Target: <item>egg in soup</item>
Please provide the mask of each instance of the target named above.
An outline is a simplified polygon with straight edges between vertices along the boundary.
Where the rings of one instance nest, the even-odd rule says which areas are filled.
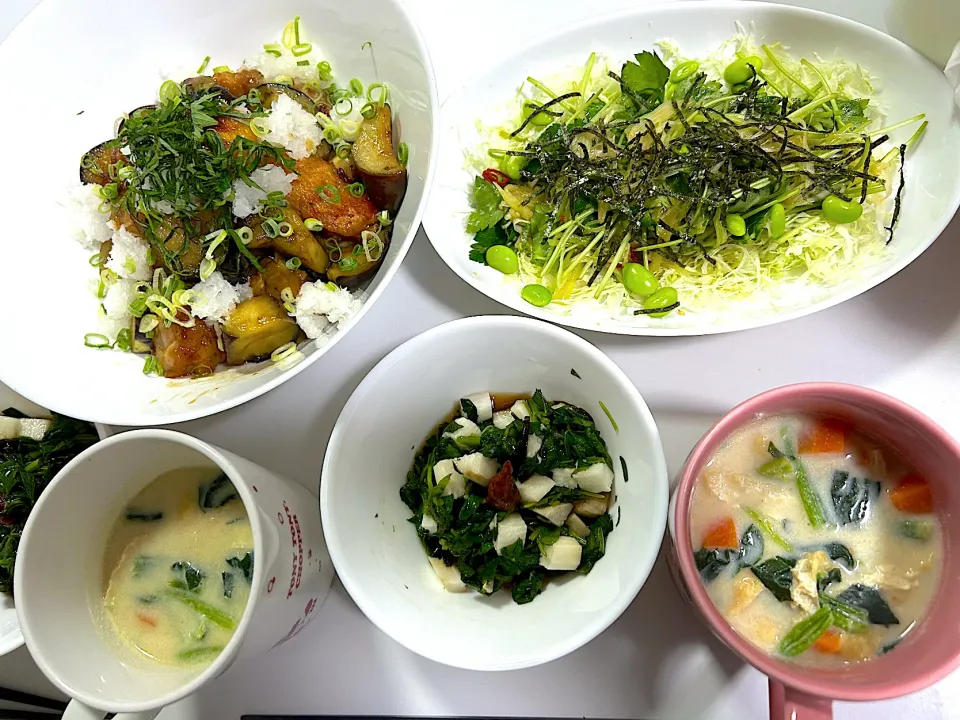
[[[808,665],[828,668],[868,660],[891,650],[923,616],[937,588],[941,563],[941,533],[929,484],[884,447],[837,420],[806,416],[762,417],[730,436],[702,470],[691,499],[690,530],[699,575],[713,603],[739,634],[769,654]]]
[[[247,513],[233,484],[218,470],[210,468],[183,468],[163,474],[141,491],[127,506],[111,530],[104,561],[103,604],[112,629],[121,642],[143,656],[164,664],[180,666],[210,663],[228,644],[246,607],[253,578],[254,554],[252,531]]]

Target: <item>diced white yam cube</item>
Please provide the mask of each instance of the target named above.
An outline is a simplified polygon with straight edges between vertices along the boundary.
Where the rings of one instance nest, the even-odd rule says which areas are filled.
[[[592,518],[599,517],[607,512],[609,501],[608,496],[604,496],[599,498],[589,498],[579,501],[575,504],[575,510],[580,516]]]
[[[438,529],[438,525],[435,519],[431,516],[427,514],[424,514],[421,523],[421,528],[426,532],[430,534],[436,533]]]
[[[493,414],[493,425],[499,429],[504,429],[510,426],[514,420],[514,418],[510,411],[499,411]]]
[[[42,439],[54,422],[48,419],[40,419],[26,418],[20,420],[20,436],[38,440]]]
[[[590,533],[590,529],[576,513],[571,513],[567,518],[565,522],[566,526],[577,536],[583,538],[587,537]]]
[[[453,421],[459,426],[457,430],[452,432],[445,432],[443,437],[448,437],[456,441],[462,438],[475,436],[479,437],[481,433],[480,428],[470,420],[466,418],[458,418]]]
[[[518,400],[513,405],[510,411],[512,415],[518,419],[522,420],[530,416],[528,404],[523,400]]]
[[[610,467],[603,463],[597,463],[578,471],[572,476],[580,488],[586,491],[598,493],[611,491],[614,477],[614,474]]]
[[[525,541],[527,527],[521,516],[517,513],[511,513],[498,523],[497,530],[497,534],[494,545],[496,553],[500,555],[503,549],[512,545],[518,541]]]
[[[466,492],[466,479],[459,473],[455,472],[447,477],[447,483],[443,490],[443,496],[452,496],[455,498],[460,498],[464,496]]]
[[[551,473],[552,480],[557,486],[570,489],[575,489],[578,487],[577,482],[573,476],[575,468],[556,468]]]
[[[540,565],[548,570],[561,571],[569,571],[576,570],[580,563],[582,548],[577,540],[568,536],[561,536],[555,543],[545,548],[540,557]]]
[[[453,459],[445,459],[436,463],[433,468],[434,482],[438,483],[446,477],[456,472]]]
[[[528,436],[527,452],[526,454],[529,459],[535,457],[542,447],[543,442],[541,438],[534,434]]]
[[[519,485],[519,489],[521,500],[525,503],[530,503],[539,501],[554,487],[555,483],[548,477],[541,475],[533,475],[524,482]]]
[[[478,415],[478,422],[484,422],[490,420],[493,414],[493,403],[492,398],[489,393],[484,392],[480,392],[469,395],[464,399],[470,401],[476,407]]]
[[[534,512],[540,515],[553,524],[557,526],[562,526],[574,507],[572,503],[563,503],[561,504],[534,509]]]
[[[449,592],[458,593],[466,592],[466,586],[463,582],[457,566],[447,566],[441,559],[435,558],[429,558],[430,564],[443,585],[444,589]]]
[[[20,430],[21,420],[17,418],[5,417],[0,416],[0,440],[14,439],[20,436]]]
[[[496,460],[486,457],[479,452],[475,452],[458,458],[454,462],[454,466],[456,470],[468,479],[484,487],[488,486],[490,480],[499,470],[499,465]]]

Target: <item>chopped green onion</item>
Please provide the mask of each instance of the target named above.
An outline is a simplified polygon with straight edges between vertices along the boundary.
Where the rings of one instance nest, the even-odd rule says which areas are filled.
[[[84,336],[84,345],[93,348],[110,348],[111,344],[108,337],[99,333],[89,333]]]
[[[264,116],[251,119],[250,123],[250,127],[256,136],[261,139],[266,137],[270,132],[270,128],[267,120]]]
[[[332,80],[332,68],[329,62],[325,61],[321,61],[317,67],[318,71],[318,75],[321,80],[325,82]]]
[[[295,302],[295,297],[290,287],[284,287],[281,291],[281,300],[285,303],[291,303]]]
[[[215,231],[207,235],[205,240],[213,240],[208,247],[205,256],[208,259],[212,259],[215,251],[227,238],[228,234],[226,230],[221,230],[219,231]]]
[[[174,102],[179,100],[182,95],[180,85],[172,80],[166,80],[161,84],[158,95],[160,100],[163,102]]]
[[[207,280],[213,273],[216,269],[217,265],[216,261],[211,258],[206,257],[200,262],[199,273],[201,281]]]
[[[97,194],[102,198],[106,200],[110,200],[115,199],[118,195],[118,185],[115,183],[109,183],[104,185],[97,190]]]
[[[321,232],[323,229],[323,224],[318,220],[314,218],[304,218],[304,224],[307,229],[312,232]]]
[[[409,158],[409,148],[405,142],[400,142],[397,151],[399,161],[402,166],[406,166],[408,162]]]
[[[293,257],[288,259],[285,263],[286,268],[289,270],[296,270],[301,267],[302,261],[297,257]]]
[[[338,264],[342,270],[349,272],[357,268],[358,264],[357,260],[351,257],[345,257],[340,260]]]
[[[203,74],[207,66],[211,59],[211,56],[207,55],[204,59],[202,63],[196,71],[198,75]]]
[[[293,232],[293,227],[289,222],[283,221],[278,224],[278,232],[279,236],[284,237],[288,237],[292,236]]]
[[[334,108],[338,115],[343,116],[349,115],[354,110],[353,102],[348,98],[344,97],[337,101]]]
[[[319,186],[315,189],[316,193],[325,201],[332,204],[340,204],[341,199],[339,190],[333,185],[327,184],[328,185]]]
[[[147,375],[155,374],[163,378],[163,372],[155,356],[151,355],[145,359],[142,374]]]
[[[386,103],[389,93],[387,86],[382,83],[374,83],[368,86],[366,96],[369,103],[382,106]],[[374,91],[379,91],[378,97],[374,97]]]
[[[236,231],[238,236],[240,240],[244,245],[248,245],[252,241],[253,237],[253,232],[251,228],[245,226],[240,228]]]
[[[367,119],[371,119],[375,117],[377,112],[376,109],[372,103],[368,102],[361,108],[360,112],[363,117]]]
[[[141,317],[146,310],[146,295],[138,297],[129,303],[128,308],[131,314],[137,317]]]
[[[296,342],[289,342],[273,351],[270,357],[273,362],[278,363],[298,353]]]
[[[230,72],[230,70],[229,66],[223,65],[219,66],[214,67],[212,72],[215,73],[226,72]]]
[[[136,176],[137,172],[136,168],[131,165],[125,165],[117,170],[117,177],[121,180],[127,180],[131,179]]]
[[[301,57],[311,52],[312,50],[312,44],[308,43],[300,43],[291,48],[292,54],[296,57]],[[309,61],[306,61],[302,64],[309,65]]]
[[[599,400],[599,405],[609,420],[615,432],[619,433],[619,428],[613,416],[609,410],[603,402]]]
[[[97,299],[104,299],[107,294],[107,288],[106,284],[102,278],[98,283],[96,294]]]
[[[299,43],[299,24],[300,16],[296,16],[293,20],[286,25],[283,31],[281,40],[284,47],[291,48]]]
[[[274,79],[275,83],[291,86],[293,85],[293,81],[292,77],[285,75],[281,75]]]
[[[269,44],[264,44],[263,48],[266,53],[275,57],[281,57],[282,53],[282,49],[280,45],[273,43]]]
[[[343,143],[337,147],[336,154],[337,157],[344,160],[351,158],[352,151],[351,147],[348,143]]]
[[[336,127],[331,125],[326,128],[323,133],[323,136],[326,141],[332,145],[338,143],[341,139],[342,135],[340,130]]]
[[[361,81],[357,78],[352,78],[349,83],[349,87],[351,91],[355,96],[360,97],[363,95],[363,85]]]
[[[127,352],[132,348],[131,333],[129,329],[125,328],[119,331],[114,345],[122,351]]]
[[[340,122],[340,130],[344,140],[350,143],[355,142],[359,134],[360,126],[357,122],[345,119]]]
[[[263,221],[262,227],[267,237],[272,239],[277,237],[280,233],[280,227],[276,220],[268,218]]]
[[[101,254],[99,252],[92,254],[88,261],[91,266],[95,267],[99,267],[102,262]]]
[[[360,182],[355,182],[347,186],[347,190],[355,197],[362,197],[365,191],[365,186]]]
[[[139,326],[140,333],[145,334],[154,330],[159,324],[159,318],[153,314],[147,314],[142,317]]]
[[[392,224],[392,220],[388,211],[383,209],[378,215],[378,220],[381,226],[385,228],[390,226]]]
[[[303,67],[311,65],[309,60],[299,60],[301,61],[297,61],[297,66]]]

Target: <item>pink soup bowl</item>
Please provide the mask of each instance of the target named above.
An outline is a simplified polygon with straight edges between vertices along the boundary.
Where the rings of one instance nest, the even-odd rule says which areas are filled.
[[[832,700],[875,701],[901,696],[926,688],[949,674],[960,665],[960,578],[960,468],[960,446],[946,431],[916,410],[887,395],[858,386],[833,383],[804,383],[773,389],[743,402],[714,425],[693,449],[681,470],[668,517],[672,540],[671,568],[680,590],[694,606],[716,636],[741,657],[770,678],[770,720],[825,720],[832,717]],[[702,469],[731,434],[759,416],[794,413],[825,415],[847,421],[859,431],[880,441],[914,467],[931,483],[935,507],[943,532],[942,570],[938,588],[926,614],[892,652],[836,672],[803,667],[768,655],[735,632],[710,600],[694,563],[689,521],[692,493]]]

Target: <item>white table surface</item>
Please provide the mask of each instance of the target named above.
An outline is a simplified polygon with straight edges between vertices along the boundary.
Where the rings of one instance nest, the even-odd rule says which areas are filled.
[[[767,680],[715,640],[676,593],[662,558],[636,601],[604,635],[564,659],[534,669],[498,674],[478,674],[447,668],[415,656],[374,628],[337,582],[318,619],[298,637],[271,654],[231,669],[196,695],[163,711],[160,720],[229,719],[248,713],[387,714],[408,715],[516,715],[753,720],[767,717]],[[661,429],[671,473],[676,473],[691,446],[719,415],[738,402],[765,389],[798,381],[829,380],[857,383],[885,391],[915,405],[960,438],[960,281],[960,217],[955,220],[938,242],[914,264],[882,286],[839,307],[779,326],[724,336],[648,339],[580,333],[608,354],[627,372],[646,398]],[[497,304],[471,289],[442,264],[422,230],[400,272],[362,324],[320,361],[269,395],[219,415],[176,428],[241,454],[316,491],[325,444],[340,410],[361,378],[392,348],[426,329],[458,317],[506,312]],[[432,54],[442,98],[485,67],[488,59],[519,46],[525,34],[575,22],[591,14],[645,1],[607,0],[406,0],[421,25]],[[933,55],[946,51],[942,24],[930,13],[956,13],[955,0],[795,0],[793,4],[838,12],[906,39],[939,37]],[[842,720],[960,718],[960,672],[922,693],[879,704],[838,703],[835,715]],[[0,659],[0,685],[57,696],[23,649]],[[0,38],[4,37],[39,0],[1,0]],[[932,31],[918,34],[917,13]],[[956,24],[953,42],[960,38],[960,23]]]

